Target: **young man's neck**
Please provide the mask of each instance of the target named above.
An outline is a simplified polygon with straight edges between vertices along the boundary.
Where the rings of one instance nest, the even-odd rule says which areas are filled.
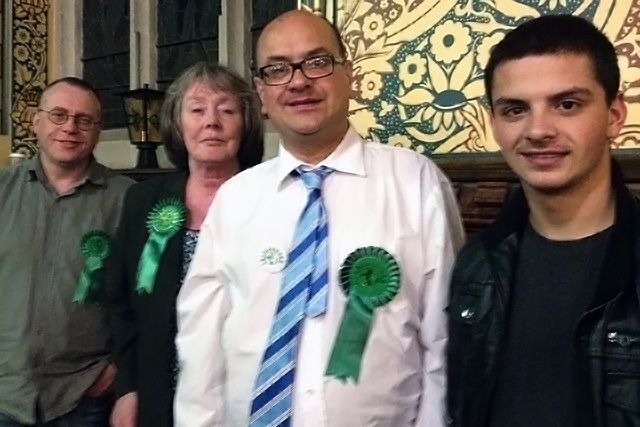
[[[556,240],[575,240],[593,235],[607,228],[613,224],[615,219],[615,197],[610,178],[593,187],[576,189],[572,191],[556,194],[543,194],[524,187],[525,193],[530,209],[530,220],[533,227],[538,233],[549,239]]]

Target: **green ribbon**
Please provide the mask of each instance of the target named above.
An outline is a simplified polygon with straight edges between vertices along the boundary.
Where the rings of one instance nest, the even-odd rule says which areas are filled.
[[[136,291],[140,294],[145,293],[150,294],[153,290],[160,259],[166,248],[168,242],[180,229],[184,223],[186,218],[186,209],[184,203],[180,200],[174,197],[170,197],[161,200],[156,204],[148,214],[147,223],[147,228],[149,236],[142,252],[138,265],[136,281]]]
[[[80,246],[81,252],[84,258],[84,263],[80,275],[79,281],[74,294],[72,301],[76,303],[83,303],[87,301],[97,301],[102,276],[102,272],[104,261],[110,254],[112,246],[112,241],[109,235],[105,232],[101,230],[91,230],[83,235],[80,242]]]
[[[341,285],[348,297],[347,302],[328,363],[325,375],[334,377],[344,382],[350,379],[357,383],[359,378],[362,360],[370,332],[375,309],[386,304],[392,300],[399,291],[400,283],[400,272],[398,264],[392,255],[383,249],[378,247],[369,246],[357,249],[346,258],[341,268],[339,275]]]

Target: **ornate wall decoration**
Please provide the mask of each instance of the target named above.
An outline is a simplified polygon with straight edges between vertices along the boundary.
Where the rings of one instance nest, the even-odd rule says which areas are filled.
[[[609,36],[618,52],[624,90],[629,104],[627,124],[613,146],[624,148],[640,148],[640,0],[338,0],[334,2],[301,1],[301,6],[328,14],[335,7],[336,22],[351,53],[355,74],[354,96],[351,103],[351,120],[362,135],[429,154],[494,152],[498,150],[488,125],[488,115],[484,106],[483,67],[488,58],[490,48],[502,39],[504,34],[525,20],[547,14],[571,13],[591,20]]]
[[[316,13],[324,15],[328,19],[332,22],[335,22],[336,19],[337,7],[341,0],[298,0],[298,8],[307,10]]]
[[[14,0],[12,12],[12,31],[13,37],[11,42],[12,54],[12,93],[11,119],[12,151],[25,153],[30,157],[34,155],[37,150],[36,141],[32,125],[32,120],[37,111],[37,106],[40,94],[46,85],[47,79],[47,12],[49,8],[49,0]]]

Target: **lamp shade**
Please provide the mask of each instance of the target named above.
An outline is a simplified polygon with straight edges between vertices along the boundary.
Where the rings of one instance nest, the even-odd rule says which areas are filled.
[[[159,115],[162,105],[164,97],[164,92],[158,90],[150,89],[146,83],[143,88],[137,89],[123,93],[124,107],[127,121],[127,125],[130,142],[140,150],[139,153],[137,167],[142,168],[158,167],[155,150],[162,141],[159,124]]]

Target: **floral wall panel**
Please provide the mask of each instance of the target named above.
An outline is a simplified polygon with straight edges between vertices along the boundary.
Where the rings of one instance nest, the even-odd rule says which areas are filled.
[[[491,47],[501,40],[505,33],[527,19],[546,14],[571,13],[591,20],[609,36],[618,51],[624,89],[629,103],[629,114],[626,127],[614,143],[615,147],[640,148],[640,0],[341,0],[329,1],[301,0],[301,7],[324,13],[337,24],[351,53],[355,72],[354,96],[351,105],[351,120],[362,135],[429,154],[494,152],[498,150],[489,130],[487,112],[484,107],[483,67],[487,60]]]
[[[35,134],[33,133],[32,120],[37,111],[37,105],[40,94],[47,82],[47,51],[47,12],[49,8],[49,0],[13,0],[12,17],[12,61],[11,68],[13,72],[11,90],[11,116],[10,130],[12,141],[12,152],[21,152],[30,157],[37,151]]]

